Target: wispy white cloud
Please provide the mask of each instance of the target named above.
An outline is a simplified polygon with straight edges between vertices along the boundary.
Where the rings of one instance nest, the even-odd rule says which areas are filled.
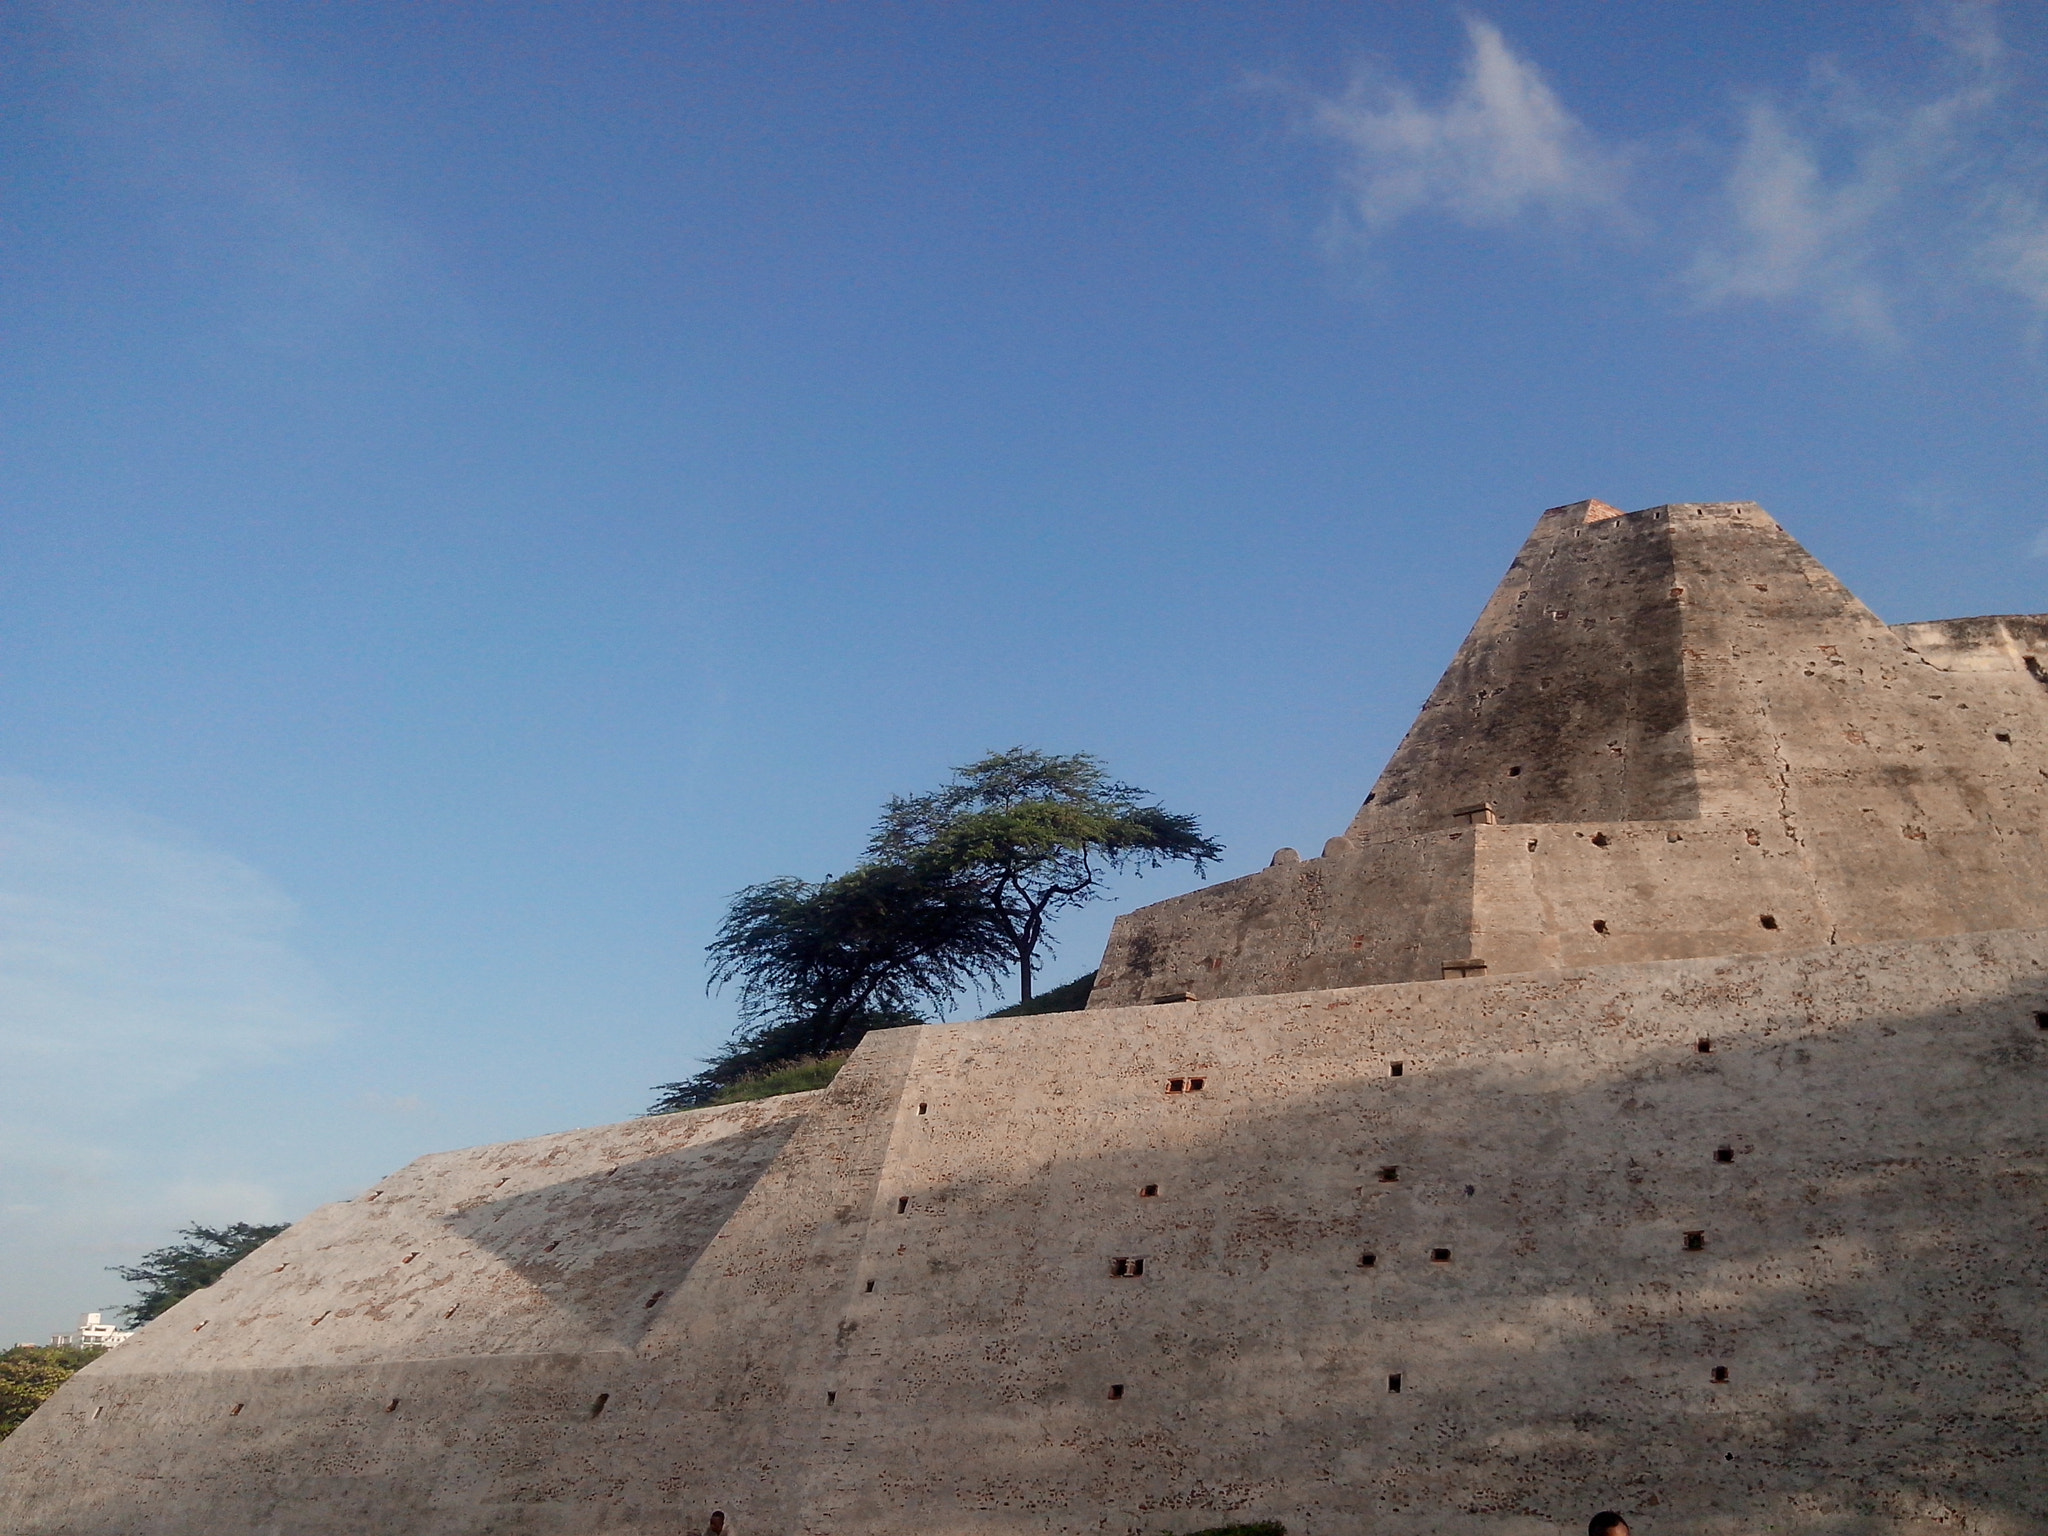
[[[1886,346],[1901,339],[1903,319],[1990,292],[2023,302],[2038,323],[2048,318],[2048,140],[2025,110],[2019,71],[1999,35],[1993,4],[1956,0],[1916,13],[1933,45],[1927,77],[1917,83],[1859,81],[1826,60],[1814,64],[1800,88],[1772,93],[1730,81],[1734,112],[1728,135],[1706,149],[1721,166],[1705,189],[1683,169],[1700,148],[1692,128],[1630,143],[1601,139],[1489,22],[1470,17],[1462,78],[1438,103],[1384,74],[1360,73],[1338,94],[1292,91],[1305,131],[1339,148],[1334,170],[1348,232],[1370,238],[1405,220],[1436,218],[1468,226],[1523,227],[1596,212],[1612,227],[1653,232],[1644,248],[1660,255],[1690,300],[1706,307],[1772,305],[1804,310],[1833,330]]]
[[[1932,282],[1970,280],[2002,233],[1988,206],[2009,191],[1977,155],[1984,136],[1996,129],[2009,84],[2003,50],[1986,8],[1957,5],[1935,14],[1932,30],[1942,51],[1942,85],[1916,99],[1896,90],[1879,93],[1826,64],[1815,66],[1805,90],[1781,102],[1752,97],[1744,110],[1739,145],[1686,278],[1696,297],[1709,305],[1751,300],[1807,303],[1835,327],[1884,343],[1897,339],[1896,310],[1904,291]]]
[[[292,946],[295,904],[256,868],[159,822],[10,777],[0,779],[0,1211],[0,1309],[10,1325],[0,1345],[56,1327],[79,1311],[114,1305],[128,1288],[104,1271],[165,1240],[183,1222],[280,1219],[293,1213],[261,1161],[167,1155],[161,1139],[178,1123],[177,1097],[211,1078],[290,1057],[338,1034],[340,1016],[310,964]]]
[[[1823,175],[1813,144],[1793,130],[1775,106],[1757,101],[1747,110],[1741,150],[1723,188],[1725,207],[1686,272],[1687,282],[1699,300],[1712,306],[1740,300],[1813,300],[1832,323],[1874,338],[1891,339],[1894,333],[1888,293],[1874,271],[1878,220],[1905,190],[1894,178],[1865,171],[1851,180],[1831,184]]]
[[[204,0],[66,0],[45,9],[71,43],[74,128],[104,146],[160,199],[169,233],[192,267],[234,276],[253,340],[288,347],[318,329],[321,316],[374,301],[418,263],[417,240],[322,175],[305,140],[313,115],[300,87],[237,26],[230,13]]]
[[[1461,80],[1441,102],[1428,104],[1414,90],[1375,71],[1360,70],[1340,96],[1292,92],[1308,130],[1341,146],[1340,174],[1346,222],[1368,235],[1415,213],[1442,212],[1470,226],[1504,225],[1532,215],[1558,217],[1619,206],[1622,158],[1600,147],[1565,107],[1534,65],[1514,53],[1497,28],[1478,18],[1466,19],[1469,50]]]
[[[0,1116],[18,1129],[46,1118],[55,1084],[84,1083],[102,1107],[175,1090],[218,1068],[261,1061],[330,1036],[337,1016],[309,965],[292,950],[288,934],[297,916],[292,902],[255,868],[145,818],[67,798],[22,778],[0,778]]]
[[[1989,200],[1988,219],[1990,232],[1977,254],[1985,279],[2022,297],[2039,315],[2048,316],[2048,209],[2040,198],[2009,186],[1996,190]]]

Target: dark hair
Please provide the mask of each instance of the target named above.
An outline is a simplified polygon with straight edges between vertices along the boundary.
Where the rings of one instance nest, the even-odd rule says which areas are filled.
[[[1626,1523],[1622,1515],[1613,1511],[1603,1511],[1594,1515],[1589,1524],[1589,1536],[1604,1536],[1617,1529],[1626,1529]]]

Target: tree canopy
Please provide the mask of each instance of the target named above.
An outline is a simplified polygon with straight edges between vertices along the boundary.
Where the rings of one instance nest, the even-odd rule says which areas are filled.
[[[0,1352],[0,1440],[17,1428],[76,1371],[105,1352],[102,1348],[69,1348],[23,1345]]]
[[[256,1225],[238,1222],[218,1229],[194,1223],[179,1232],[187,1241],[148,1252],[134,1266],[118,1267],[114,1270],[122,1279],[145,1287],[141,1296],[123,1310],[131,1326],[139,1326],[160,1314],[185,1297],[216,1282],[230,1267],[285,1230],[288,1224]]]
[[[1110,874],[1187,860],[1201,873],[1223,850],[1191,817],[1147,802],[1146,792],[1112,779],[1092,754],[1053,755],[1018,746],[956,769],[950,782],[927,794],[890,799],[871,838],[865,862],[850,873],[815,883],[787,876],[748,887],[734,895],[710,946],[710,991],[735,986],[741,1026],[696,1077],[657,1086],[653,1114],[725,1102],[743,1082],[770,1092],[809,1078],[788,1075],[786,1068],[840,1058],[872,1029],[917,1023],[925,1011],[942,1012],[962,992],[1014,973],[1022,1002],[1031,1004],[1037,963],[1051,948],[1049,925],[1058,914],[1096,899]],[[1076,982],[1074,1007],[1085,1005],[1086,986]]]
[[[704,1105],[733,1085],[799,1059],[825,1057],[851,1048],[871,1029],[918,1022],[920,1008],[941,1009],[960,991],[993,974],[1006,955],[1002,932],[972,886],[901,864],[873,863],[817,884],[787,877],[747,887],[733,897],[711,946],[711,989],[736,985],[742,1028],[696,1078],[659,1086],[651,1114]]]
[[[1200,873],[1223,852],[1222,845],[1202,832],[1195,817],[1144,803],[1147,792],[1112,779],[1092,754],[1051,755],[1020,746],[994,753],[955,770],[952,781],[929,794],[891,799],[868,849],[871,860],[920,870],[934,880],[958,883],[975,891],[1001,931],[1019,982],[1019,1001],[1031,1001],[1037,960],[1050,946],[1048,925],[1057,914],[1097,899],[1109,874],[1186,860]]]

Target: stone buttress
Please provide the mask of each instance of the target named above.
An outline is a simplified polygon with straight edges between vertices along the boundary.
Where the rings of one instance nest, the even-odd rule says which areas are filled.
[[[1100,1007],[1701,955],[1757,952],[2048,923],[2048,865],[2040,842],[2048,780],[2024,745],[2048,723],[2048,618],[2033,616],[1886,627],[1755,504],[1664,505],[1630,514],[1588,501],[1546,511],[1350,827],[1313,860],[1282,853],[1268,870],[1126,914],[1116,924],[1089,1006]]]

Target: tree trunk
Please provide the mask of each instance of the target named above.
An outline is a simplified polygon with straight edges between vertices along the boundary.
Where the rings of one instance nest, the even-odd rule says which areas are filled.
[[[1031,955],[1027,952],[1020,954],[1020,1002],[1030,1002],[1033,997],[1033,969]]]

